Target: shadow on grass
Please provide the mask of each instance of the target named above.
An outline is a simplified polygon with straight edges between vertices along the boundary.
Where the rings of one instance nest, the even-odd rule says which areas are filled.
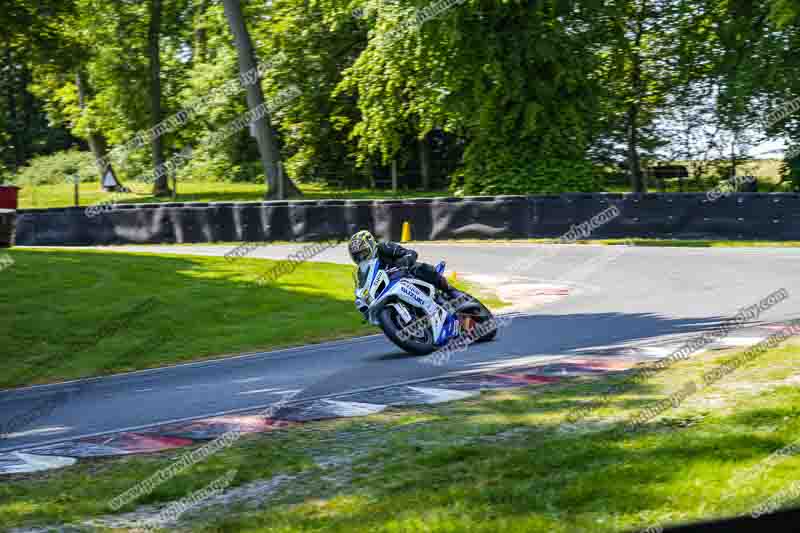
[[[0,315],[6,368],[0,380],[0,387],[21,386],[36,380],[60,380],[151,367],[214,355],[318,341],[333,336],[364,331],[350,300],[351,275],[345,267],[309,263],[287,278],[288,285],[256,285],[256,280],[272,263],[228,261],[196,256],[171,257],[87,251],[28,251],[10,250],[16,265],[2,273],[4,289],[0,295]],[[131,314],[131,310],[150,297],[158,302],[145,314]],[[292,288],[292,281],[317,288],[313,291]],[[166,340],[161,344],[153,342],[160,337]]]

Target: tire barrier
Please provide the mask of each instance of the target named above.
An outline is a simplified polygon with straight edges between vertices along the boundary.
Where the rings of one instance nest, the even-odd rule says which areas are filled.
[[[36,209],[17,210],[16,243],[22,245],[88,245],[228,242],[315,241],[345,238],[360,229],[368,229],[381,239],[400,240],[403,222],[410,221],[414,241],[464,238],[485,239],[556,238],[568,234],[611,207],[620,214],[594,226],[588,239],[639,237],[689,239],[697,238],[800,240],[800,193],[733,193],[712,201],[706,193],[638,194],[572,193],[558,195],[445,198],[429,198],[409,200],[347,200],[201,203],[117,204],[93,217],[87,217],[83,208]],[[7,215],[0,215],[0,246],[8,232]]]
[[[15,240],[17,217],[17,211],[10,209],[0,209],[0,248],[14,246]]]

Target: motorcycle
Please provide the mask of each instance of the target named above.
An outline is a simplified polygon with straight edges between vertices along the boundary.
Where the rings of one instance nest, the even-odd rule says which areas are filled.
[[[484,342],[494,339],[497,333],[497,327],[493,314],[480,301],[468,294],[450,301],[432,285],[412,276],[406,268],[386,268],[377,258],[361,263],[354,277],[356,306],[368,322],[381,328],[386,336],[396,345],[407,352],[417,355],[425,355],[445,346],[451,341],[460,337],[467,337],[473,342]],[[435,270],[441,275],[445,269],[445,263],[440,261]]]

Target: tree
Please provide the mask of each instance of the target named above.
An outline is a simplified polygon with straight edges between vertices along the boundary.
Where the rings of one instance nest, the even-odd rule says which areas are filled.
[[[108,171],[113,174],[113,166],[107,157],[108,152],[107,143],[105,136],[94,128],[90,128],[86,134],[88,143],[95,160],[101,181]],[[90,97],[90,92],[87,86],[86,75],[81,66],[76,66],[75,82],[81,114],[84,114],[87,110],[87,102]]]
[[[260,78],[257,74],[255,83],[247,85],[247,102],[250,109],[265,109],[266,113],[253,123],[261,160],[267,183],[267,190],[265,198],[283,198],[284,193],[294,196],[301,196],[300,191],[287,176],[283,174],[284,185],[282,189],[278,183],[279,176],[278,167],[280,160],[280,155],[271,124],[269,113],[266,107]],[[239,68],[242,75],[256,72],[256,60],[251,41],[243,16],[239,0],[223,0],[224,9],[238,53]]]
[[[148,46],[150,111],[151,125],[154,129],[162,120],[161,100],[162,96],[161,85],[160,37],[161,27],[161,0],[149,0]],[[153,133],[151,141],[153,162],[156,178],[153,185],[153,196],[167,196],[171,194],[168,184],[168,175],[162,172],[164,161],[163,136]]]
[[[54,16],[70,7],[70,2],[50,0],[31,2],[23,0],[7,1],[0,11],[0,110],[0,172],[5,168],[17,169],[34,156],[49,153],[81,143],[66,128],[49,124],[45,105],[32,91],[36,65],[60,52]]]
[[[290,87],[299,88],[298,96],[282,108],[275,124],[283,144],[282,153],[291,176],[299,180],[335,181],[339,184],[359,187],[368,182],[366,168],[358,168],[358,143],[352,136],[353,127],[360,119],[357,95],[347,92],[337,93],[336,89],[343,78],[344,72],[360,55],[367,43],[368,20],[355,17],[347,4],[336,0],[323,0],[312,5],[305,0],[284,0],[275,3],[268,11],[269,20],[253,24],[251,33],[259,46],[258,52],[261,57],[268,57],[271,67],[265,81],[265,90],[270,94],[276,94]]]

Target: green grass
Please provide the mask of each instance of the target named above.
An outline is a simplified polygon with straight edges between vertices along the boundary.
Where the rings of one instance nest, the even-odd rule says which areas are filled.
[[[259,183],[234,183],[213,181],[209,182],[190,181],[178,184],[178,193],[176,198],[156,198],[151,195],[151,187],[137,182],[126,183],[134,193],[113,195],[115,203],[193,202],[263,201],[264,185]],[[341,190],[314,184],[300,184],[305,200],[345,198],[349,199],[406,198],[443,196],[450,196],[446,190],[431,191],[401,190],[396,194],[389,190],[373,190],[363,189]],[[19,208],[49,208],[74,206],[74,185],[65,184],[19,185],[23,188],[19,192]],[[79,205],[86,206],[112,199],[112,194],[103,192],[99,184],[93,182],[80,184]]]
[[[667,247],[796,247],[800,246],[800,241],[749,241],[743,240],[739,241],[725,240],[699,240],[657,239],[640,239],[636,238],[627,240],[623,239],[608,239],[600,241],[582,241],[583,243],[615,245],[630,244],[631,242],[636,246]]]
[[[9,252],[16,264],[0,273],[0,314],[3,318],[0,335],[3,340],[4,370],[0,376],[0,388],[140,369],[218,355],[288,346],[375,332],[375,327],[363,325],[352,303],[351,267],[309,262],[279,280],[279,284],[258,286],[255,280],[276,262],[244,258],[228,261],[223,258],[53,250],[20,251],[12,248]],[[137,312],[134,308],[152,297],[157,301],[145,312]]]
[[[240,468],[232,488],[283,473],[295,477],[262,506],[248,509],[234,503],[187,517],[192,531],[283,532],[323,531],[434,532],[511,532],[636,531],[647,527],[743,514],[796,481],[800,455],[790,455],[749,483],[736,483],[734,478],[759,464],[773,452],[796,441],[800,432],[800,391],[789,377],[796,376],[800,348],[791,344],[769,352],[651,422],[641,431],[625,434],[615,431],[619,423],[727,359],[733,351],[711,352],[670,367],[653,380],[629,390],[577,428],[562,425],[567,411],[609,387],[609,377],[594,381],[576,380],[563,385],[487,393],[473,400],[413,409],[394,409],[370,417],[329,421],[262,435],[250,436],[161,486],[137,504],[166,504],[206,485],[232,468]],[[29,524],[59,524],[109,513],[107,501],[182,455],[184,451],[112,460],[83,461],[75,467],[36,475],[12,477],[0,485],[0,529]],[[337,467],[320,467],[321,460],[335,460]]]
[[[353,304],[352,266],[307,262],[275,283],[259,286],[255,281],[277,262],[261,259],[165,255],[87,251],[11,249],[7,251],[16,264],[0,272],[0,336],[3,348],[3,371],[0,375],[0,388],[4,388],[135,370],[229,354],[270,349],[380,332],[378,328],[363,323]],[[476,292],[492,308],[500,307],[503,303],[474,285],[464,289]]]

